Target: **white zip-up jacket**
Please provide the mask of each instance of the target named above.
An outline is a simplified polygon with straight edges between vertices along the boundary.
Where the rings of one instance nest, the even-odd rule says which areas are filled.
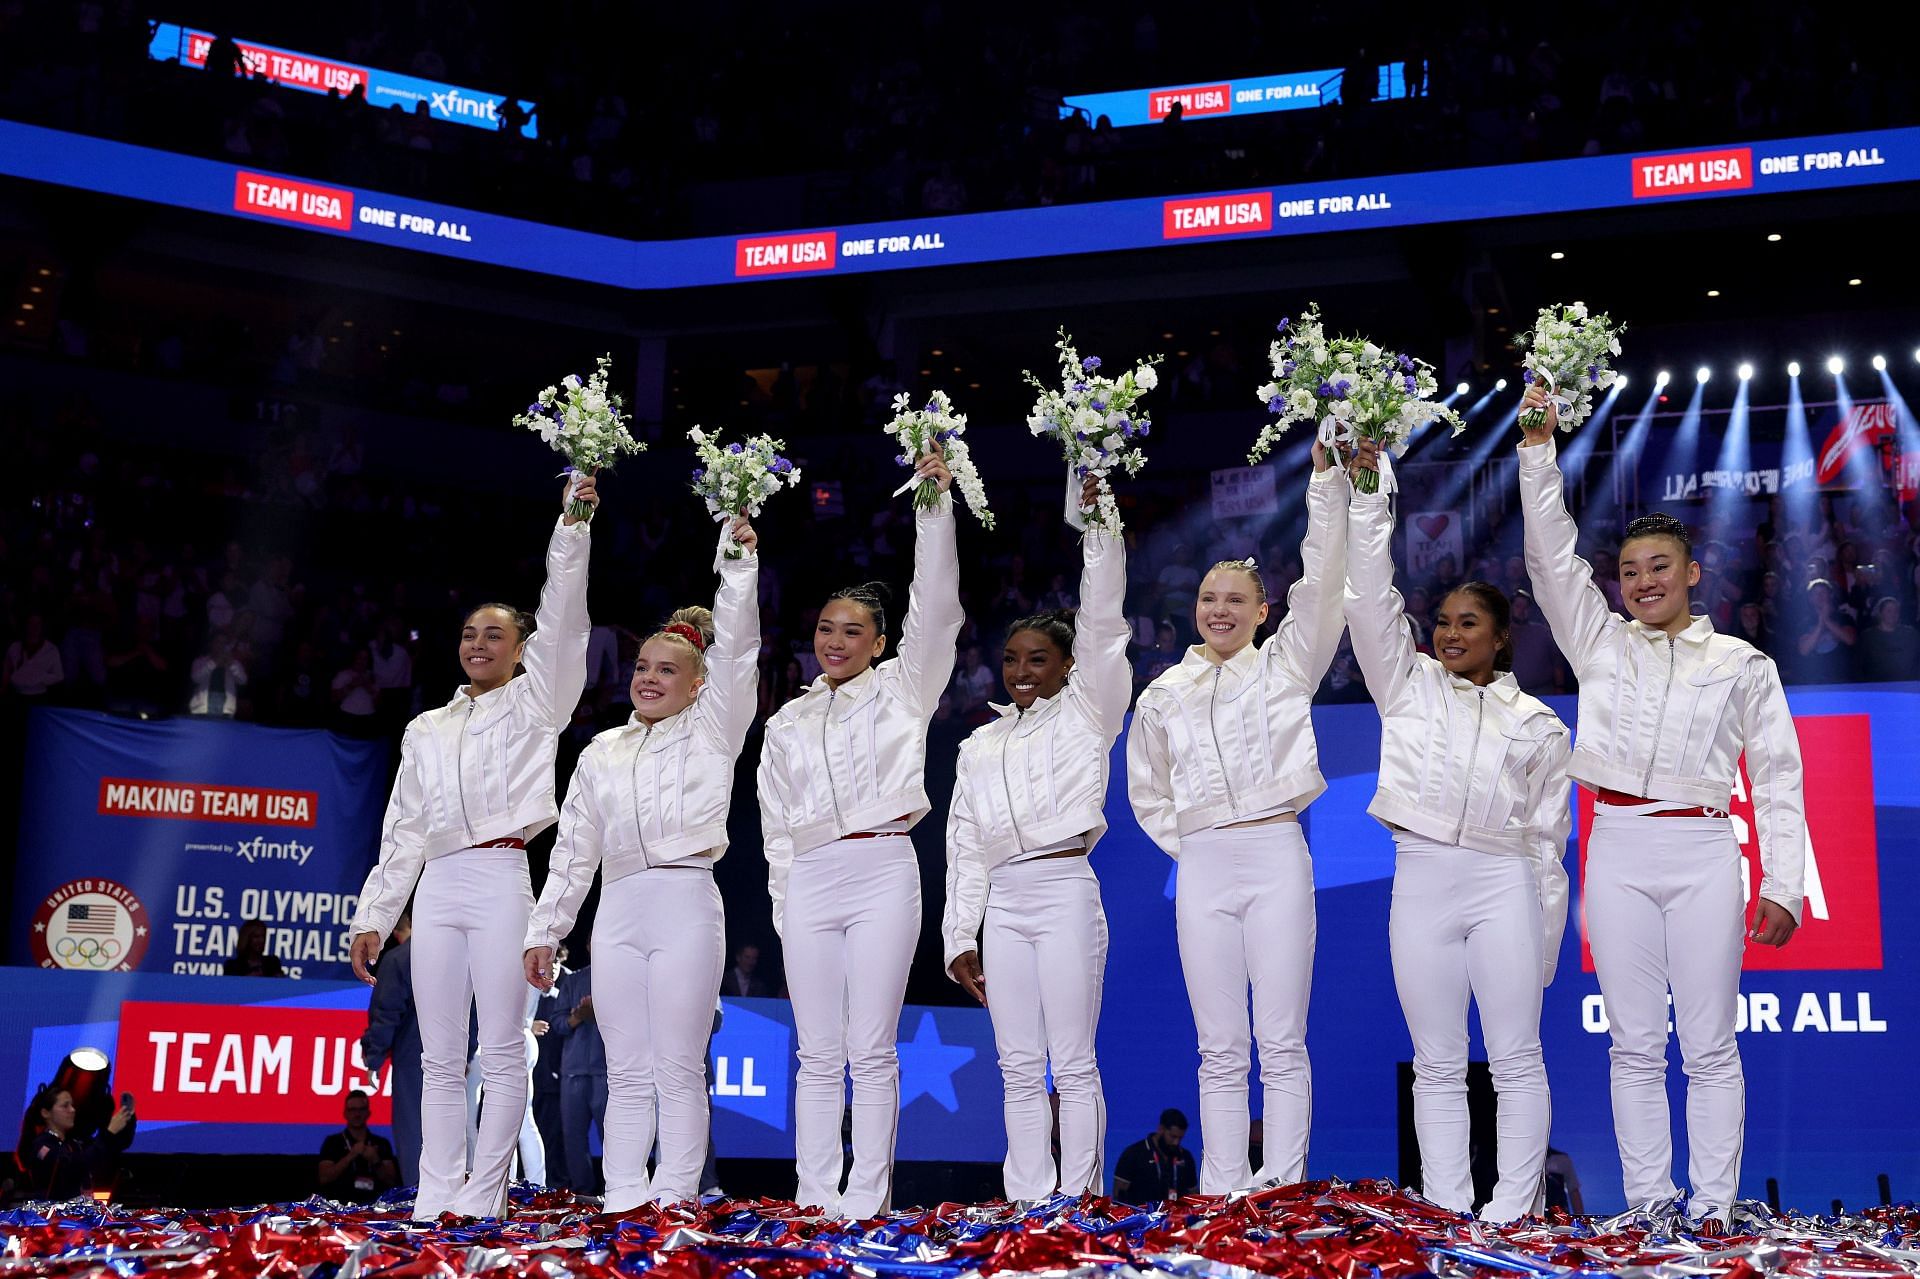
[[[1558,646],[1579,681],[1577,739],[1568,771],[1580,783],[1652,800],[1728,809],[1744,750],[1751,787],[1763,874],[1760,895],[1789,911],[1797,922],[1802,912],[1806,841],[1802,763],[1793,721],[1775,663],[1747,642],[1717,633],[1704,615],[1675,637],[1618,616],[1594,582],[1591,567],[1576,555],[1578,530],[1565,508],[1556,445],[1551,441],[1518,448],[1527,569]]]
[[[1000,718],[974,731],[961,745],[947,827],[947,884],[942,932],[948,967],[963,952],[977,949],[991,871],[999,865],[1062,849],[1066,841],[1081,840],[1089,853],[1107,829],[1104,811],[1112,746],[1123,729],[1131,692],[1131,673],[1126,654],[1130,630],[1123,611],[1126,581],[1124,540],[1090,527],[1083,537],[1083,569],[1073,645],[1073,666],[1062,691],[1022,712],[1012,705],[992,705]]]
[[[636,715],[626,725],[597,735],[580,757],[566,800],[544,890],[530,917],[524,948],[551,947],[570,935],[597,868],[609,884],[650,867],[673,864],[707,867],[725,855],[735,765],[757,711],[758,660],[761,641],[757,600],[758,555],[721,561],[721,583],[713,604],[715,639],[705,654],[705,680],[689,707],[650,726]]]
[[[930,811],[924,776],[927,727],[954,669],[957,639],[964,620],[958,592],[959,567],[951,495],[943,493],[937,507],[917,512],[913,583],[895,655],[833,688],[824,675],[768,719],[756,780],[776,932],[783,928],[786,884],[794,856],[843,837],[904,819],[909,829]]]
[[[1203,644],[1192,646],[1180,664],[1157,677],[1140,696],[1128,735],[1127,764],[1130,803],[1143,830],[1168,854],[1178,857],[1182,836],[1286,809],[1302,811],[1327,788],[1319,767],[1310,711],[1311,700],[1331,662],[1342,630],[1348,483],[1340,467],[1317,472],[1307,486],[1308,529],[1302,548],[1303,577],[1290,589],[1288,613],[1264,645],[1249,645],[1222,664],[1208,658]]]
[[[558,734],[567,727],[584,689],[589,622],[587,592],[591,542],[588,521],[569,526],[559,521],[550,538],[535,630],[522,651],[525,673],[475,698],[461,688],[447,705],[415,716],[404,733],[400,765],[383,822],[379,858],[362,888],[352,932],[388,936],[412,892],[425,861],[505,837],[531,838],[556,822],[555,767]]]
[[[1417,650],[1401,597],[1393,583],[1392,542],[1394,523],[1386,494],[1355,494],[1351,502],[1345,613],[1354,652],[1383,721],[1378,788],[1367,812],[1386,826],[1477,852],[1527,859],[1532,866],[1542,908],[1545,984],[1552,982],[1566,922],[1569,881],[1562,862],[1571,825],[1568,728],[1546,704],[1522,691],[1510,672],[1501,672],[1484,688],[1451,673],[1438,660]]]

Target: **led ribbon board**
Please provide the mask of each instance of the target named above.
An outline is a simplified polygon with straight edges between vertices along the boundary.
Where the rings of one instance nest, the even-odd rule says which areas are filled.
[[[1077,95],[1062,100],[1061,118],[1083,114],[1092,122],[1104,117],[1116,128],[1152,124],[1166,120],[1177,104],[1184,120],[1218,119],[1254,114],[1317,108],[1355,95],[1345,83],[1342,69],[1323,69],[1193,84]],[[1404,61],[1377,65],[1378,81],[1364,97],[1376,101],[1425,95],[1424,84],[1418,94],[1409,94]]]
[[[384,110],[399,105],[411,113],[419,103],[425,103],[433,119],[498,131],[507,97],[415,76],[377,69],[322,56],[246,41],[236,41],[241,59],[251,75],[287,87],[319,94],[337,93],[341,98],[362,85],[368,106]],[[148,51],[152,60],[177,62],[182,66],[204,69],[216,34],[169,23],[154,23]],[[537,137],[536,124],[530,119],[518,130],[526,138]],[[536,106],[522,99],[519,105],[531,115]]]
[[[1920,127],[1677,151],[1298,183],[1231,192],[1157,197],[748,235],[637,242],[0,120],[0,174],[222,215],[268,221],[351,239],[634,290],[678,289],[793,276],[821,276],[1146,249],[1165,245],[1546,215],[1672,202],[1865,187],[1920,179]]]

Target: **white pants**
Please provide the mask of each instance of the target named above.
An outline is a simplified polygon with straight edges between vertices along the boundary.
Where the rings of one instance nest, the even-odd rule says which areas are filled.
[[[989,1006],[1003,1081],[1008,1152],[1004,1166],[1005,1195],[1011,1200],[1035,1200],[1060,1191],[1073,1195],[1102,1191],[1105,1112],[1095,1047],[1109,937],[1097,877],[1084,855],[1003,863],[991,871],[984,917],[983,963],[988,983]],[[1060,1155],[1057,1170],[1052,1150],[1053,1111],[1045,1082],[1049,1057],[1059,1101]]]
[[[518,1161],[518,1176],[537,1185],[545,1186],[547,1182],[544,1142],[535,1120],[531,1102],[532,1073],[538,1054],[538,1041],[529,1025],[523,1028],[523,1044],[528,1073],[528,1100],[517,1139]],[[528,992],[537,997],[538,991],[529,985]]]
[[[920,870],[910,838],[901,835],[839,840],[797,856],[790,872],[783,939],[791,1004],[796,1024],[798,1067],[795,1089],[797,1201],[861,1220],[884,1212],[889,1204],[899,1111],[897,1039],[908,974],[921,929]],[[838,1190],[843,1163],[841,1131],[849,1067],[852,1080],[852,1168],[844,1196]]]
[[[517,848],[466,849],[427,861],[418,884],[413,915],[413,984],[422,1044],[422,1150],[415,1218],[428,1221],[447,1211],[474,1217],[498,1216],[503,1212],[509,1167],[527,1106],[529,1081],[523,1039],[526,983],[519,945],[533,905],[526,852]],[[478,1058],[486,1095],[469,1175],[466,1158],[468,1017],[471,1008],[477,1014]]]
[[[1467,1081],[1469,999],[1476,1003],[1498,1103],[1499,1181],[1481,1216],[1506,1223],[1534,1211],[1541,1191],[1551,1120],[1550,1094],[1539,1034],[1544,944],[1541,901],[1533,866],[1528,860],[1465,849],[1402,832],[1398,834],[1389,932],[1395,984],[1414,1046],[1414,1113],[1424,1195],[1438,1205],[1460,1213],[1471,1211],[1470,1128]]]
[[[1302,830],[1296,821],[1203,831],[1182,838],[1176,889],[1176,925],[1181,962],[1198,1035],[1202,1163],[1199,1188],[1202,1194],[1227,1194],[1267,1180],[1290,1184],[1303,1180],[1311,1116],[1311,1076],[1305,1038],[1316,931],[1312,866]],[[1264,1168],[1252,1171],[1249,1161],[1249,1060],[1252,1041],[1257,1041],[1264,1098]],[[1247,1016],[1251,986],[1252,1036]]]
[[[1610,814],[1598,805],[1585,863],[1584,906],[1589,941],[1610,1024],[1612,1105],[1627,1200],[1636,1205],[1673,1195],[1672,1140],[1667,1094],[1668,990],[1688,1084],[1686,1113],[1693,1217],[1725,1216],[1736,1196],[1744,1132],[1744,1083],[1735,1030],[1746,920],[1740,851],[1728,819]]]
[[[706,1051],[724,965],[724,920],[720,895],[707,865],[650,868],[604,885],[593,934],[593,983],[608,996],[595,1005],[606,1054],[608,1097],[604,1126],[605,1211],[623,1213],[651,1200],[670,1202],[697,1197],[708,1132],[709,1110]],[[651,1181],[646,1163],[658,1135],[660,1155]]]

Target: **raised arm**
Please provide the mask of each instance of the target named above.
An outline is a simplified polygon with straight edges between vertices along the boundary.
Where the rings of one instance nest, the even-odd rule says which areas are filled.
[[[737,559],[720,559],[720,584],[713,604],[715,639],[706,656],[706,681],[694,705],[702,713],[700,722],[711,725],[722,738],[729,754],[738,756],[756,715],[761,635],[759,615],[757,538]]]
[[[1543,932],[1543,985],[1550,985],[1555,975],[1568,912],[1568,877],[1563,863],[1571,827],[1571,800],[1568,767],[1571,751],[1568,734],[1557,731],[1549,741],[1544,766],[1535,769],[1529,779],[1528,825],[1529,842],[1535,853],[1535,870],[1542,910]]]
[[[1392,550],[1394,523],[1387,493],[1366,494],[1355,492],[1351,498],[1348,515],[1349,528],[1344,613],[1353,649],[1370,693],[1383,714],[1405,687],[1416,660],[1416,649],[1406,616],[1403,599],[1394,585]]]
[[[1124,728],[1126,712],[1132,697],[1132,672],[1126,656],[1131,630],[1123,613],[1126,584],[1125,546],[1123,537],[1094,527],[1083,534],[1083,567],[1073,649],[1072,683],[1083,691],[1100,724],[1110,746]]]
[[[764,853],[768,867],[773,926],[777,935],[783,936],[784,907],[788,880],[795,852],[784,814],[789,793],[789,778],[783,754],[770,735],[762,748],[756,775],[756,788],[761,815]]]
[[[587,677],[586,658],[590,629],[587,596],[591,541],[588,522],[569,524],[557,522],[551,535],[546,557],[546,574],[536,615],[535,633],[526,641],[523,660],[536,718],[557,731],[568,725],[583,693]]]
[[[543,947],[554,948],[571,933],[602,858],[601,819],[588,771],[598,766],[599,752],[590,747],[577,767],[560,818],[557,838],[550,856],[548,873],[543,891],[530,916],[522,951]]]
[[[978,824],[973,813],[964,744],[958,779],[953,791],[946,829],[947,872],[946,895],[942,922],[943,964],[951,978],[954,960],[969,951],[977,951],[988,887],[987,867]]]
[[[1755,652],[1740,677],[1745,685],[1742,715],[1743,742],[1755,813],[1757,840],[1762,869],[1759,896],[1788,911],[1796,926],[1802,921],[1807,837],[1805,820],[1803,764],[1793,720],[1774,662]]]
[[[425,799],[416,756],[414,729],[410,725],[403,737],[401,759],[383,821],[379,857],[362,886],[351,932],[355,935],[374,933],[382,943],[391,933],[416,885],[423,866],[426,830]]]
[[[1136,710],[1127,738],[1127,776],[1129,800],[1137,821],[1148,836],[1169,855],[1177,857],[1179,849],[1178,826],[1171,780],[1171,760],[1166,731],[1158,711],[1144,701]]]
[[[1283,663],[1306,688],[1317,688],[1333,660],[1344,625],[1345,567],[1348,534],[1347,503],[1348,481],[1339,466],[1316,471],[1307,486],[1308,527],[1302,546],[1302,576],[1288,592],[1288,612],[1266,645],[1266,651]]]
[[[1594,581],[1591,566],[1577,555],[1578,531],[1565,506],[1562,475],[1557,463],[1557,444],[1550,438],[1536,444],[1521,444],[1518,453],[1526,567],[1537,599],[1557,644],[1578,678],[1584,678],[1586,664],[1607,634],[1622,622]]]
[[[916,512],[914,574],[896,660],[923,716],[931,716],[954,670],[957,638],[964,622],[958,589],[959,571],[955,522],[951,494],[942,492],[935,507]]]

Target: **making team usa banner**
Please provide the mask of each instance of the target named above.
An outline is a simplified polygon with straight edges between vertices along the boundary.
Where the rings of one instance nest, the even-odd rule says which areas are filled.
[[[136,721],[89,712],[37,709],[30,723],[11,923],[10,964],[88,972],[221,974],[243,921],[265,924],[268,953],[278,957],[289,977],[336,978],[347,976],[348,928],[367,864],[376,848],[385,793],[386,756],[383,744],[348,740],[323,731],[272,729],[217,720]]]

